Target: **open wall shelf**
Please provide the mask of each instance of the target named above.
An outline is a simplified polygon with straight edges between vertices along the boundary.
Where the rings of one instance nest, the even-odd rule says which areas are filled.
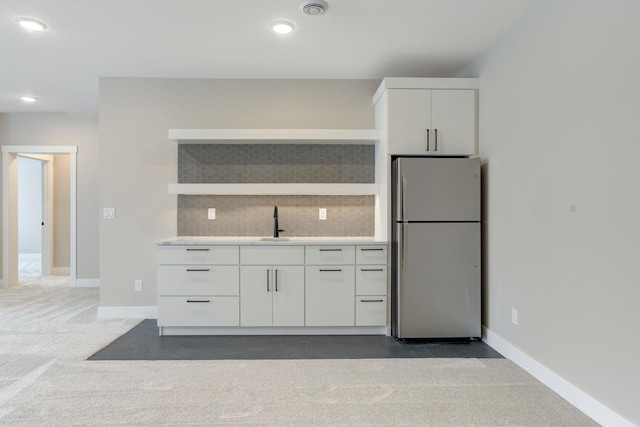
[[[228,144],[232,143],[253,144],[289,144],[302,142],[324,144],[374,144],[379,138],[379,131],[375,129],[169,129],[168,134],[170,139],[180,144]]]

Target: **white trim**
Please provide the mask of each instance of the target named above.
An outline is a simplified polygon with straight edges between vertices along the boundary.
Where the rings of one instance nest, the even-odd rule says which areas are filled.
[[[102,306],[98,308],[98,318],[102,319],[117,318],[149,319],[157,319],[157,306],[122,306],[104,307]]]
[[[377,195],[381,187],[377,184],[358,183],[354,184],[326,183],[319,184],[305,183],[300,184],[294,183],[193,183],[183,184],[169,183],[168,188],[168,194],[209,195]]]
[[[3,230],[2,240],[3,250],[3,272],[2,287],[8,287],[18,282],[17,265],[17,244],[13,242],[15,233],[17,236],[17,207],[9,206],[11,188],[17,189],[16,177],[11,178],[9,167],[12,157],[16,159],[18,154],[30,153],[35,154],[70,154],[70,282],[72,287],[76,285],[76,273],[77,235],[76,231],[77,219],[77,146],[37,146],[5,145],[1,147],[3,169],[2,173],[3,181],[3,191],[2,204],[3,220],[2,224]]]
[[[77,146],[32,146],[10,145],[2,145],[2,153],[18,153],[53,154],[64,154],[77,153]]]
[[[100,279],[77,279],[76,282],[75,287],[96,288],[100,287]]]
[[[526,354],[521,350],[497,334],[482,326],[482,340],[501,354],[515,363],[533,376],[585,414],[601,425],[616,427],[635,427],[633,424],[606,406]]]
[[[166,336],[173,335],[235,335],[239,336],[252,335],[379,335],[383,336],[386,335],[386,326],[355,327],[190,327],[162,326],[160,335]]]
[[[51,270],[51,274],[54,275],[70,275],[70,267],[53,267]]]

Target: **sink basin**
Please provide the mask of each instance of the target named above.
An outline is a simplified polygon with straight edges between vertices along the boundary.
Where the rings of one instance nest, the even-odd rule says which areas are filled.
[[[287,237],[277,237],[279,238],[271,237],[263,237],[259,240],[264,241],[271,241],[275,242],[284,241],[289,241],[289,238]]]

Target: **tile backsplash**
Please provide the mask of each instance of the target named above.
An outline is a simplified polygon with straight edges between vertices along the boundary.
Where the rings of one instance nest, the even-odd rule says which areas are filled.
[[[206,196],[178,195],[178,236],[271,236],[273,232],[273,206],[278,205],[280,228],[286,230],[281,236],[286,237],[335,236],[374,236],[374,196]],[[207,208],[216,208],[216,220],[207,220]],[[327,208],[327,220],[318,220],[319,208]]]
[[[285,230],[283,237],[340,236],[374,236],[375,196],[254,196],[178,195],[177,235],[188,236],[271,236],[273,232],[273,206],[279,205],[279,227]],[[178,146],[178,183],[373,183],[375,179],[375,149],[372,145],[314,144],[191,144]],[[216,220],[207,220],[207,208],[216,208]],[[318,208],[327,208],[327,220],[318,219]]]
[[[373,183],[375,179],[375,150],[373,145],[317,144],[190,144],[178,146],[178,183],[366,183]]]

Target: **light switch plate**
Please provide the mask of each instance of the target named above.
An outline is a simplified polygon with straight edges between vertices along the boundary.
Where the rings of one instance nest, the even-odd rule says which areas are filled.
[[[115,219],[115,208],[103,208],[103,219]]]
[[[326,220],[327,218],[327,212],[326,208],[320,208],[319,211],[319,220]]]
[[[215,220],[216,218],[216,209],[214,208],[208,208],[208,219],[211,220]]]
[[[142,292],[142,280],[135,280],[134,283],[134,288],[135,292]]]

